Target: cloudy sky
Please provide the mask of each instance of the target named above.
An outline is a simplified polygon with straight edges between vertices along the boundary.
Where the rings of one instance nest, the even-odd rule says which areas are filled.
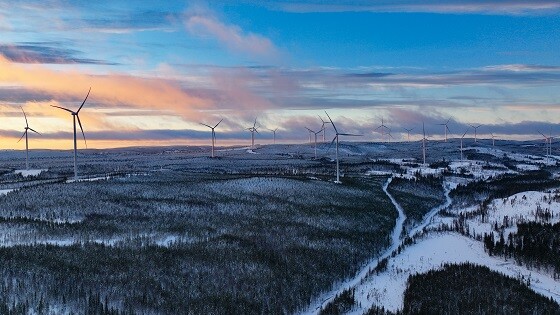
[[[363,141],[378,141],[382,136],[375,130],[383,118],[395,139],[406,139],[406,128],[414,128],[412,138],[424,125],[433,138],[442,137],[443,129],[438,124],[449,120],[450,133],[462,135],[470,124],[484,124],[478,131],[482,134],[521,139],[536,138],[539,131],[560,135],[560,3],[556,0],[494,0],[416,1],[410,0],[380,1],[288,0],[254,1],[83,1],[54,0],[20,1],[0,1],[0,148],[21,149],[23,144],[17,142],[26,125],[20,107],[26,111],[30,126],[41,133],[29,140],[32,148],[71,148],[72,123],[70,114],[49,105],[78,109],[90,86],[92,91],[80,115],[90,148],[142,145],[207,144],[210,137],[209,130],[199,123],[214,124],[224,118],[217,130],[218,144],[249,143],[250,135],[246,130],[256,117],[261,132],[257,137],[257,143],[270,143],[273,134],[266,130],[279,128],[276,138],[285,142],[305,142],[309,137],[304,127],[320,130],[325,109],[342,131],[364,134]]]

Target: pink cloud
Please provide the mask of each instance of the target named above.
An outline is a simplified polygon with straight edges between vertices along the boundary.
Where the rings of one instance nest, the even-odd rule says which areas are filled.
[[[258,34],[244,32],[239,26],[224,24],[216,18],[209,15],[196,14],[194,15],[188,15],[185,21],[186,26],[188,31],[197,35],[208,35],[212,36],[232,50],[240,52],[245,52],[260,56],[268,56],[277,54],[277,50],[271,40]]]

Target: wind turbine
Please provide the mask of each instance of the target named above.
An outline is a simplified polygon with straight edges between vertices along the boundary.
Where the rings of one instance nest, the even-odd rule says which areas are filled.
[[[404,128],[407,132],[407,141],[410,142],[410,132],[415,128],[409,128],[411,129]]]
[[[344,133],[339,133],[335,125],[330,117],[326,111],[324,112],[327,116],[335,131],[335,136],[332,141],[331,144],[336,140],[336,163],[337,179],[335,183],[341,184],[340,183],[339,162],[339,136],[362,136],[360,135]]]
[[[461,163],[463,160],[463,140],[469,129],[467,127],[467,129],[463,135],[462,136],[460,141],[461,145],[460,147],[461,159]]]
[[[81,130],[86,147],[87,149],[87,144],[81,122],[79,117],[79,113],[82,108],[84,105],[91,91],[91,86],[84,100],[77,111],[73,111],[69,109],[63,107],[52,105],[50,106],[54,107],[70,112],[73,117],[73,128],[74,134],[73,138],[74,146],[74,177],[76,181],[78,179],[77,168],[77,143],[76,120],[77,120]]]
[[[323,131],[323,129],[320,130],[316,132],[307,127],[305,127],[309,132],[314,134],[314,144],[315,159],[317,159],[317,135]]]
[[[444,126],[445,140],[446,143],[447,141],[448,130],[450,133],[449,127],[448,129],[448,124],[451,118],[449,118],[445,123],[441,124],[436,124],[439,125]]]
[[[322,119],[322,117],[318,115],[318,116],[322,123],[321,129],[323,130],[322,139],[323,143],[324,141],[325,143],[326,131],[325,125],[327,124],[331,124],[331,122],[326,121]]]
[[[215,156],[214,152],[215,150],[215,142],[216,138],[215,129],[223,120],[222,118],[216,125],[212,127],[212,126],[203,123],[199,123],[211,129],[211,138],[212,146],[211,157],[214,158]]]
[[[495,145],[495,140],[496,136],[492,133],[491,132],[492,143],[493,149]]]
[[[549,136],[548,137],[541,132],[539,131],[540,134],[544,137],[546,146],[547,156],[547,163],[548,165],[550,154],[551,156],[551,146],[553,137],[551,135]]]
[[[30,130],[40,135],[40,133],[29,127],[25,112],[24,111],[22,107],[20,106],[24,115],[25,120],[26,124],[25,130],[22,136],[18,141],[18,143],[21,141],[24,136],[25,136],[26,150],[26,170],[29,170],[29,166],[28,149],[28,131]]]
[[[480,124],[477,126],[476,126],[469,124],[473,129],[474,127],[475,134],[474,132],[475,138],[475,144],[477,141],[477,129],[483,125],[481,124]]]
[[[272,133],[273,131],[273,142],[275,145],[276,139],[276,133],[279,128],[275,128],[277,129],[267,129],[270,130]]]
[[[388,130],[390,133],[390,128],[385,125],[384,126],[384,122],[383,117],[381,119],[382,121],[381,125],[376,128],[375,130],[377,130],[381,128],[382,140],[382,142],[386,142],[384,141],[385,135],[385,130]]]
[[[425,132],[425,128],[424,123],[423,121],[423,130],[422,147],[423,161],[423,165],[426,165],[426,144],[425,144],[427,140]]]
[[[255,132],[258,133],[259,133],[256,126],[257,118],[255,118],[254,122],[253,127],[246,128],[251,132],[251,149],[255,148],[254,147],[254,136]]]

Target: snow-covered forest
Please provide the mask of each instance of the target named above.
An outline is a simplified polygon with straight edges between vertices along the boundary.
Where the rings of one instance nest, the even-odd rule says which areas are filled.
[[[6,158],[0,182],[0,313],[21,314],[203,314],[212,313],[275,314],[279,313],[378,314],[476,310],[515,310],[518,304],[504,303],[508,298],[488,300],[475,299],[486,284],[480,280],[490,278],[495,295],[522,300],[526,311],[559,312],[558,223],[560,219],[559,168],[552,162],[524,153],[506,154],[486,148],[467,148],[465,162],[445,158],[452,153],[441,150],[424,165],[408,155],[409,145],[403,144],[398,151],[381,151],[372,144],[343,144],[347,154],[341,164],[342,185],[334,183],[334,161],[324,145],[325,156],[314,160],[311,147],[303,145],[218,150],[221,156],[214,159],[203,156],[204,149],[126,149],[82,153],[81,180],[71,180],[72,172],[65,157],[55,152],[42,152],[41,167],[32,172],[18,171],[17,163]],[[442,278],[458,273],[453,291],[442,291]],[[454,295],[453,304],[443,302]]]

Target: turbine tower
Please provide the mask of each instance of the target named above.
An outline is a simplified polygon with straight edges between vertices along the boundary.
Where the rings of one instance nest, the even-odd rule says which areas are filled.
[[[275,128],[277,129],[267,129],[270,130],[272,133],[273,131],[273,144],[277,143],[276,142],[276,133],[279,128]]]
[[[24,115],[26,126],[24,132],[22,136],[18,141],[18,143],[21,141],[24,136],[25,136],[26,151],[26,170],[29,170],[29,165],[28,146],[28,131],[30,130],[40,135],[40,133],[29,127],[25,112],[24,111],[22,107],[20,106]]]
[[[73,111],[69,109],[63,107],[52,105],[50,106],[54,107],[70,112],[73,118],[73,129],[74,135],[73,133],[74,151],[74,179],[76,180],[78,179],[77,166],[77,139],[76,124],[76,120],[77,120],[81,130],[86,147],[87,149],[87,144],[81,122],[79,117],[79,113],[82,108],[84,105],[91,91],[91,86],[84,100],[76,112]]]
[[[390,128],[385,125],[384,124],[384,120],[382,116],[381,121],[381,125],[376,128],[375,130],[381,129],[382,141],[382,142],[386,142],[384,141],[385,137],[385,130],[389,131],[387,133],[391,132],[390,131]]]
[[[448,130],[450,134],[450,131],[448,127],[448,124],[451,119],[450,117],[446,122],[441,124],[436,124],[439,125],[444,126],[445,142],[447,142],[448,134]]]
[[[492,144],[493,149],[495,145],[495,140],[496,136],[492,133],[491,132]]]
[[[409,128],[411,129],[404,128],[407,132],[407,141],[410,142],[410,132],[415,128]]]
[[[460,142],[460,147],[461,159],[461,163],[463,160],[463,140],[469,129],[467,127],[467,130],[465,132],[462,136]]]
[[[483,125],[481,124],[480,124],[477,126],[476,126],[469,124],[473,129],[474,127],[475,144],[477,141],[477,129]]]
[[[424,166],[426,163],[426,144],[427,138],[426,138],[424,122],[423,123],[423,131],[422,146],[423,164]]]
[[[309,132],[314,134],[314,149],[315,159],[317,159],[317,135],[323,131],[323,129],[320,130],[316,132],[307,127],[305,127]]]
[[[337,179],[335,183],[341,184],[340,183],[339,162],[339,136],[362,136],[360,135],[344,133],[339,133],[335,125],[330,117],[326,111],[324,112],[327,116],[335,131],[335,136],[332,141],[331,144],[336,140],[336,163]]]
[[[254,148],[255,131],[257,133],[259,133],[256,126],[257,118],[255,118],[253,126],[246,129],[247,130],[251,132],[251,149],[255,149]]]
[[[215,142],[216,138],[215,129],[223,120],[222,118],[216,125],[212,127],[212,126],[203,123],[199,123],[211,129],[211,141],[212,145],[211,156],[213,159],[215,156],[214,151],[215,153]]]

